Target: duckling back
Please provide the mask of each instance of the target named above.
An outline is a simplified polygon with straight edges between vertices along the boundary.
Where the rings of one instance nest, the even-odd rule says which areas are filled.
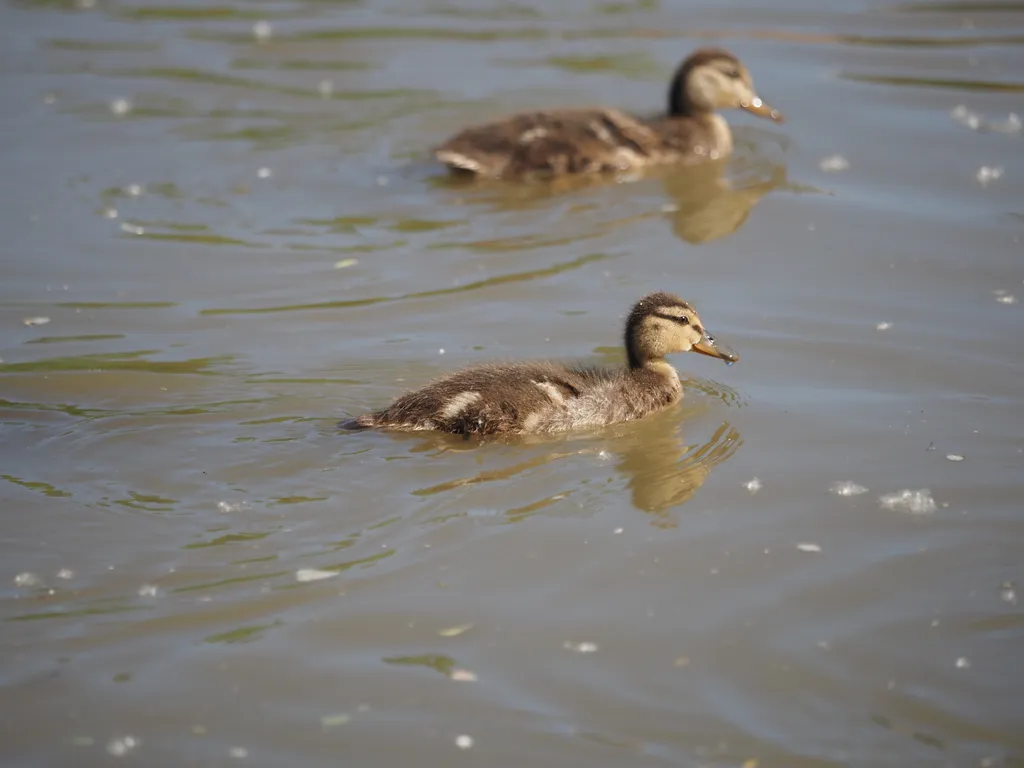
[[[655,161],[660,143],[659,137],[640,121],[616,109],[577,109],[517,114],[497,122],[467,128],[450,139],[435,150],[435,156],[453,170],[491,178],[514,178],[589,173],[607,173],[649,164]]]
[[[402,396],[386,409],[358,417],[343,425],[349,428],[389,428],[412,431],[436,430],[468,435],[550,433],[637,419],[678,401],[682,393],[678,377],[646,369],[630,370],[610,370],[539,362],[535,363],[487,365],[463,370],[437,380],[420,389]]]

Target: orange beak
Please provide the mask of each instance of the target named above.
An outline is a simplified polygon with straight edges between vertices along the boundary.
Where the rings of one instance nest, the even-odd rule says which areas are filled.
[[[783,115],[759,98],[755,96],[750,102],[740,102],[741,109],[757,116],[767,118],[780,123],[785,122]]]
[[[692,350],[693,351],[723,360],[729,364],[736,362],[739,358],[738,354],[728,346],[717,341],[709,334],[705,331],[700,341],[693,345]]]

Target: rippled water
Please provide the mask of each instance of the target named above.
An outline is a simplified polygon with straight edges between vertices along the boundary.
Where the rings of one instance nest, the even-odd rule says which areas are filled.
[[[1017,3],[456,2],[417,0],[152,3],[30,0],[0,6],[3,275],[0,285],[0,563],[0,752],[8,765],[106,764],[120,757],[144,765],[417,765],[1024,766],[1022,562],[1024,469],[1024,138],[1009,114],[1024,114],[1024,5]],[[499,357],[571,357],[618,364],[622,316],[636,297],[659,288],[695,301],[708,327],[742,354],[731,369],[691,354],[676,361],[692,377],[682,406],[639,423],[560,439],[478,443],[425,435],[339,434],[334,425],[452,367]],[[523,107],[606,102],[641,111],[661,106],[669,73],[684,53],[705,42],[728,46],[749,64],[762,95],[790,118],[780,127],[732,113],[739,151],[728,166],[653,174],[621,184],[534,186],[452,184],[428,159],[427,149],[461,126]]]

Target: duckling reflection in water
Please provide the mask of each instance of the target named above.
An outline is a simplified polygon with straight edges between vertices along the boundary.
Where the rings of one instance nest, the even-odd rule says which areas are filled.
[[[389,407],[342,423],[343,429],[388,428],[411,431],[434,430],[469,435],[527,434],[552,433],[635,420],[676,403],[684,394],[677,371],[663,358],[672,353],[694,351],[733,363],[739,355],[709,335],[692,306],[671,293],[657,292],[640,299],[629,314],[624,332],[628,367],[615,369],[546,362],[496,363],[467,368],[440,378],[422,388],[402,396]]]
[[[516,114],[496,122],[467,128],[448,140],[433,152],[452,172],[490,178],[523,178],[577,174],[615,173],[654,165],[674,163],[690,165],[723,158],[732,152],[733,142],[729,124],[715,110],[737,108],[781,123],[784,117],[758,97],[749,71],[736,56],[722,49],[706,48],[694,52],[679,65],[669,90],[667,114],[646,119],[606,107],[541,111]]]

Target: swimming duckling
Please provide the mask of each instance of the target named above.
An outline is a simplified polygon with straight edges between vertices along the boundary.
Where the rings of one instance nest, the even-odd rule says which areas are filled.
[[[714,110],[736,108],[783,123],[782,115],[757,97],[749,70],[733,54],[718,48],[704,48],[691,53],[679,66],[669,88],[667,114],[652,118],[635,117],[613,108],[588,108],[520,113],[494,122],[465,129],[437,148],[433,154],[453,171],[489,178],[518,178],[614,172],[660,164],[675,163],[690,165],[725,157],[732,151],[732,135],[726,120]]]
[[[411,431],[434,430],[469,435],[548,433],[638,419],[677,402],[683,395],[677,371],[663,358],[668,354],[692,350],[733,363],[739,356],[706,332],[693,306],[672,294],[658,291],[641,299],[631,311],[624,330],[628,367],[617,370],[549,362],[495,363],[467,368],[440,378],[395,400],[388,408],[341,423],[343,429],[388,428]]]

